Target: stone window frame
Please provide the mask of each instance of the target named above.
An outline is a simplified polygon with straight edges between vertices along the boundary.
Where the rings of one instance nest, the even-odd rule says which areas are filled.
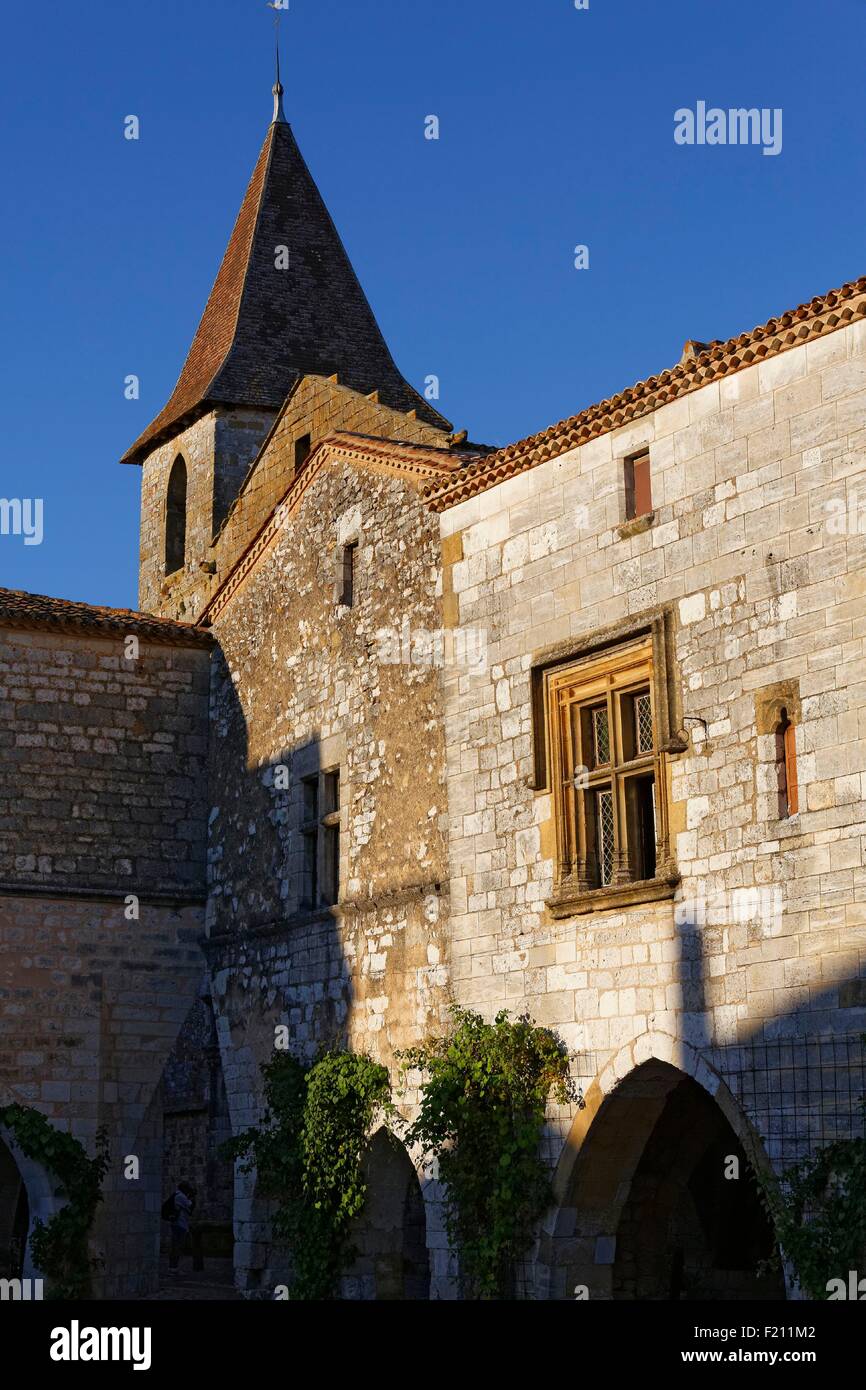
[[[795,677],[774,683],[754,693],[756,730],[759,737],[773,737],[775,741],[775,753],[774,760],[778,785],[775,792],[777,811],[770,819],[776,821],[779,833],[798,830],[801,807],[798,764],[797,733],[802,724],[802,709],[799,679]],[[784,770],[784,791],[781,782],[782,766]],[[784,740],[780,746],[780,734]]]
[[[532,664],[533,729],[535,773],[531,781],[536,791],[551,794],[556,838],[556,861],[553,890],[547,905],[553,916],[576,915],[674,896],[679,874],[671,846],[668,760],[688,748],[688,738],[682,727],[681,700],[674,659],[675,617],[669,607],[612,625],[581,640],[537,653]],[[585,868],[570,861],[568,846],[585,835],[585,818],[581,826],[567,802],[560,766],[560,738],[553,738],[558,693],[566,685],[593,682],[629,668],[644,670],[651,691],[654,723],[653,761],[656,791],[656,867],[652,879],[631,880],[619,841],[624,809],[620,803],[617,821],[617,860],[614,881],[602,887],[589,886]]]
[[[656,507],[651,507],[648,511],[635,515],[630,515],[630,496],[629,471],[633,469],[636,462],[646,458],[650,491],[650,499],[652,499],[652,453],[650,443],[646,444],[621,457],[619,463],[621,482],[620,498],[621,502],[621,520],[617,530],[618,539],[624,540],[647,531],[654,525],[656,517]]]
[[[315,739],[292,756],[292,772],[296,853],[294,858],[297,912],[305,918],[326,916],[339,909],[346,886],[348,867],[347,825],[342,809],[350,804],[351,791],[347,780],[345,738],[341,735],[333,735],[319,741]],[[316,902],[309,902],[306,891],[306,843],[313,838],[315,859]],[[315,812],[307,814],[305,808],[305,787],[315,783]],[[331,902],[322,892],[331,870],[336,889]],[[336,799],[330,795],[336,784]]]
[[[363,541],[361,511],[355,507],[339,519],[337,526],[337,543],[333,556],[334,573],[333,600],[338,616],[345,614],[357,605],[359,593],[359,580],[361,576],[360,562]]]
[[[341,882],[341,780],[339,767],[327,767],[301,778],[301,820],[300,829],[305,848],[302,872],[303,887],[299,897],[300,910],[313,913],[336,906],[340,902]],[[312,847],[312,877],[313,891],[307,895],[307,845]],[[308,788],[313,790],[315,800],[308,812],[306,792]]]

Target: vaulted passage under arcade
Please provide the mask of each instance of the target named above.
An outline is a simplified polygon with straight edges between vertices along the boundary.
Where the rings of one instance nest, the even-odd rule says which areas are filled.
[[[342,1292],[344,1298],[368,1300],[428,1300],[430,1291],[430,1274],[426,1236],[426,1222],[424,1201],[416,1171],[402,1144],[385,1129],[380,1129],[373,1138],[363,1161],[367,1195],[365,1206],[352,1234],[358,1258],[343,1281]]]
[[[619,1299],[772,1299],[785,1297],[778,1259],[772,1275],[758,1273],[763,1261],[774,1259],[773,1231],[759,1199],[757,1183],[745,1153],[721,1111],[702,1087],[685,1077],[671,1091],[639,1161],[619,1223],[613,1277],[613,1297]]]
[[[785,1299],[785,1288],[772,1228],[761,1204],[755,1177],[743,1146],[721,1105],[697,1082],[666,1062],[651,1060],[636,1068],[602,1101],[584,1134],[549,1247],[553,1296],[651,1300]]]

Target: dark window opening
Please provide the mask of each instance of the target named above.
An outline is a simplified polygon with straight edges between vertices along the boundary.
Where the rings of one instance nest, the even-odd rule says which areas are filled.
[[[778,814],[780,819],[786,819],[798,813],[798,784],[795,725],[789,719],[787,708],[783,707],[780,712],[780,720],[776,729],[776,764],[778,795]]]
[[[296,473],[303,467],[311,451],[311,434],[306,434],[294,440],[294,466]]]
[[[171,470],[166,497],[165,552],[165,574],[169,575],[183,568],[185,561],[186,537],[187,479],[186,465],[183,457],[179,455],[175,460]]]
[[[301,895],[302,904],[313,910],[318,904],[318,845],[319,819],[318,774],[302,780],[303,798],[303,820],[302,829],[303,851],[303,879]]]
[[[653,879],[656,869],[656,838],[655,779],[652,775],[629,778],[627,785],[627,805],[628,841],[631,877],[637,881]]]
[[[343,547],[341,563],[340,588],[339,604],[349,607],[353,606],[355,597],[356,559],[358,544],[356,539]]]
[[[325,904],[332,905],[338,901],[339,895],[340,817],[340,798],[339,771],[332,771],[324,774],[323,782],[324,798],[324,814],[322,820],[322,899]]]
[[[649,514],[653,511],[649,451],[640,454],[625,460],[624,468],[626,501],[626,517],[630,520]]]
[[[312,775],[302,780],[303,805],[301,826],[303,850],[301,905],[309,910],[336,904],[339,900],[340,878],[340,770],[331,770],[321,774]]]

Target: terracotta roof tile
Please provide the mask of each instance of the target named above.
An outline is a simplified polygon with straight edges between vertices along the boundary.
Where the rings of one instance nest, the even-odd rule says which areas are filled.
[[[214,640],[204,631],[191,625],[132,610],[97,606],[16,590],[0,588],[0,628],[42,629],[108,636],[134,634],[150,642],[178,646],[211,647]]]
[[[434,510],[442,511],[524,471],[654,411],[661,406],[726,375],[840,328],[866,315],[866,277],[861,277],[733,338],[706,345],[705,351],[698,351],[703,345],[691,341],[679,364],[542,431],[468,464],[459,476],[427,484],[424,494]]]

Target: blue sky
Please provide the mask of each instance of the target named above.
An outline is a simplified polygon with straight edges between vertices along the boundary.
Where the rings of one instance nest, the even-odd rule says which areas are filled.
[[[403,374],[417,385],[438,374],[443,412],[475,439],[506,444],[678,361],[685,339],[725,338],[864,272],[863,101],[855,64],[866,34],[864,0],[693,0],[677,5],[646,0],[594,0],[578,11],[573,0],[290,0],[282,39],[286,111]],[[85,5],[7,6],[0,69],[0,125],[6,206],[0,227],[5,333],[1,496],[44,499],[44,542],[26,547],[21,536],[0,535],[0,584],[99,603],[136,606],[139,469],[118,466],[121,453],[168,399],[207,296],[271,115],[272,17],[262,0],[152,0],[137,6],[88,0]],[[755,146],[677,146],[673,112],[701,101],[711,106],[783,109],[783,152],[770,158]],[[123,379],[132,372],[142,380],[139,401],[124,400]],[[140,117],[140,141],[123,139],[124,116]],[[577,244],[589,246],[589,270],[573,268]],[[424,119],[440,119],[440,140],[424,140]]]

